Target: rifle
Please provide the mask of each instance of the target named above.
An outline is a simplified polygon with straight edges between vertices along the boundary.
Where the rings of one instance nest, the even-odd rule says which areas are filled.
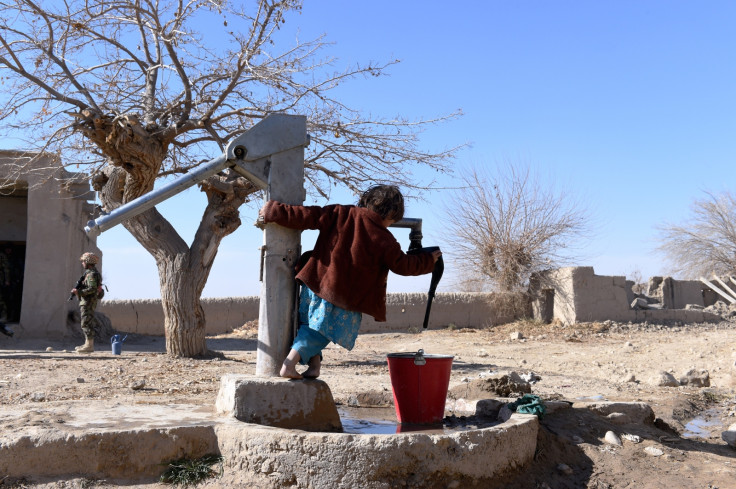
[[[83,285],[85,277],[85,275],[82,275],[79,279],[74,287],[74,289],[75,289],[79,290]],[[71,301],[74,297],[76,295],[72,292],[69,297],[67,301]]]

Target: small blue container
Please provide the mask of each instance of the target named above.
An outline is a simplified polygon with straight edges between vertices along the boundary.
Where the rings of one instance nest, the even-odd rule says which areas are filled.
[[[114,335],[111,337],[112,353],[114,355],[120,355],[122,350],[122,342],[127,338],[127,334],[121,340],[120,335]]]

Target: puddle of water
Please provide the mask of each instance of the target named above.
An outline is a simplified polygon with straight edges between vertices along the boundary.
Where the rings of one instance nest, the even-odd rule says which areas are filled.
[[[604,395],[593,395],[595,396],[590,396],[580,397],[576,398],[576,400],[581,401],[601,401],[605,400],[605,399]]]
[[[397,423],[395,412],[393,408],[362,408],[340,407],[338,410],[343,427],[343,432],[353,434],[391,434],[413,432],[419,432],[429,434],[447,434],[489,427],[499,424],[499,421],[477,417],[445,417],[442,423],[418,425]]]
[[[707,414],[714,414],[714,412],[707,412],[705,416],[699,416],[693,419],[685,425],[682,437],[687,438],[709,438],[711,435],[711,428],[717,426],[722,426],[717,417],[711,420],[706,419]]]

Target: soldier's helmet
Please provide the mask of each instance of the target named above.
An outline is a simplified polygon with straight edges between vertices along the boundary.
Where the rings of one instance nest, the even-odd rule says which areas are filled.
[[[81,261],[83,265],[91,264],[94,265],[98,263],[99,262],[99,258],[94,254],[89,252],[85,252],[80,258],[80,262]]]

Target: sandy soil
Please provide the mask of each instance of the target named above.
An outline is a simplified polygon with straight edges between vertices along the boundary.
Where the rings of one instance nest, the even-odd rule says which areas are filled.
[[[543,418],[535,461],[525,469],[495,482],[492,488],[696,488],[736,488],[736,451],[721,440],[721,432],[736,421],[736,320],[717,324],[669,325],[594,323],[569,326],[516,323],[488,329],[468,329],[362,335],[351,353],[333,345],[326,350],[321,378],[328,383],[338,404],[391,402],[391,388],[385,354],[423,349],[428,353],[455,355],[450,388],[492,372],[515,371],[523,375],[532,372],[542,379],[532,384],[532,392],[546,399],[577,401],[591,400],[642,401],[651,405],[658,419],[656,426],[637,426],[640,443],[625,441],[620,448],[602,441],[607,430],[622,431],[607,419],[580,409],[568,409]],[[224,373],[255,373],[256,329],[250,324],[232,334],[208,338],[208,347],[222,354],[208,359],[173,359],[164,354],[164,341],[158,337],[128,337],[121,356],[112,356],[109,344],[98,345],[99,351],[89,355],[73,353],[75,342],[61,343],[28,342],[0,337],[0,403],[33,407],[39,403],[86,399],[114,399],[120,403],[156,404],[189,403],[212,405]],[[649,379],[664,370],[678,378],[692,368],[709,371],[711,387],[657,387]],[[14,480],[0,476],[1,487],[77,487],[112,486],[104,480],[35,481],[32,476]],[[662,450],[660,457],[644,452],[648,446]],[[513,332],[521,332],[523,339],[510,340]],[[160,487],[153,483],[142,487]]]

